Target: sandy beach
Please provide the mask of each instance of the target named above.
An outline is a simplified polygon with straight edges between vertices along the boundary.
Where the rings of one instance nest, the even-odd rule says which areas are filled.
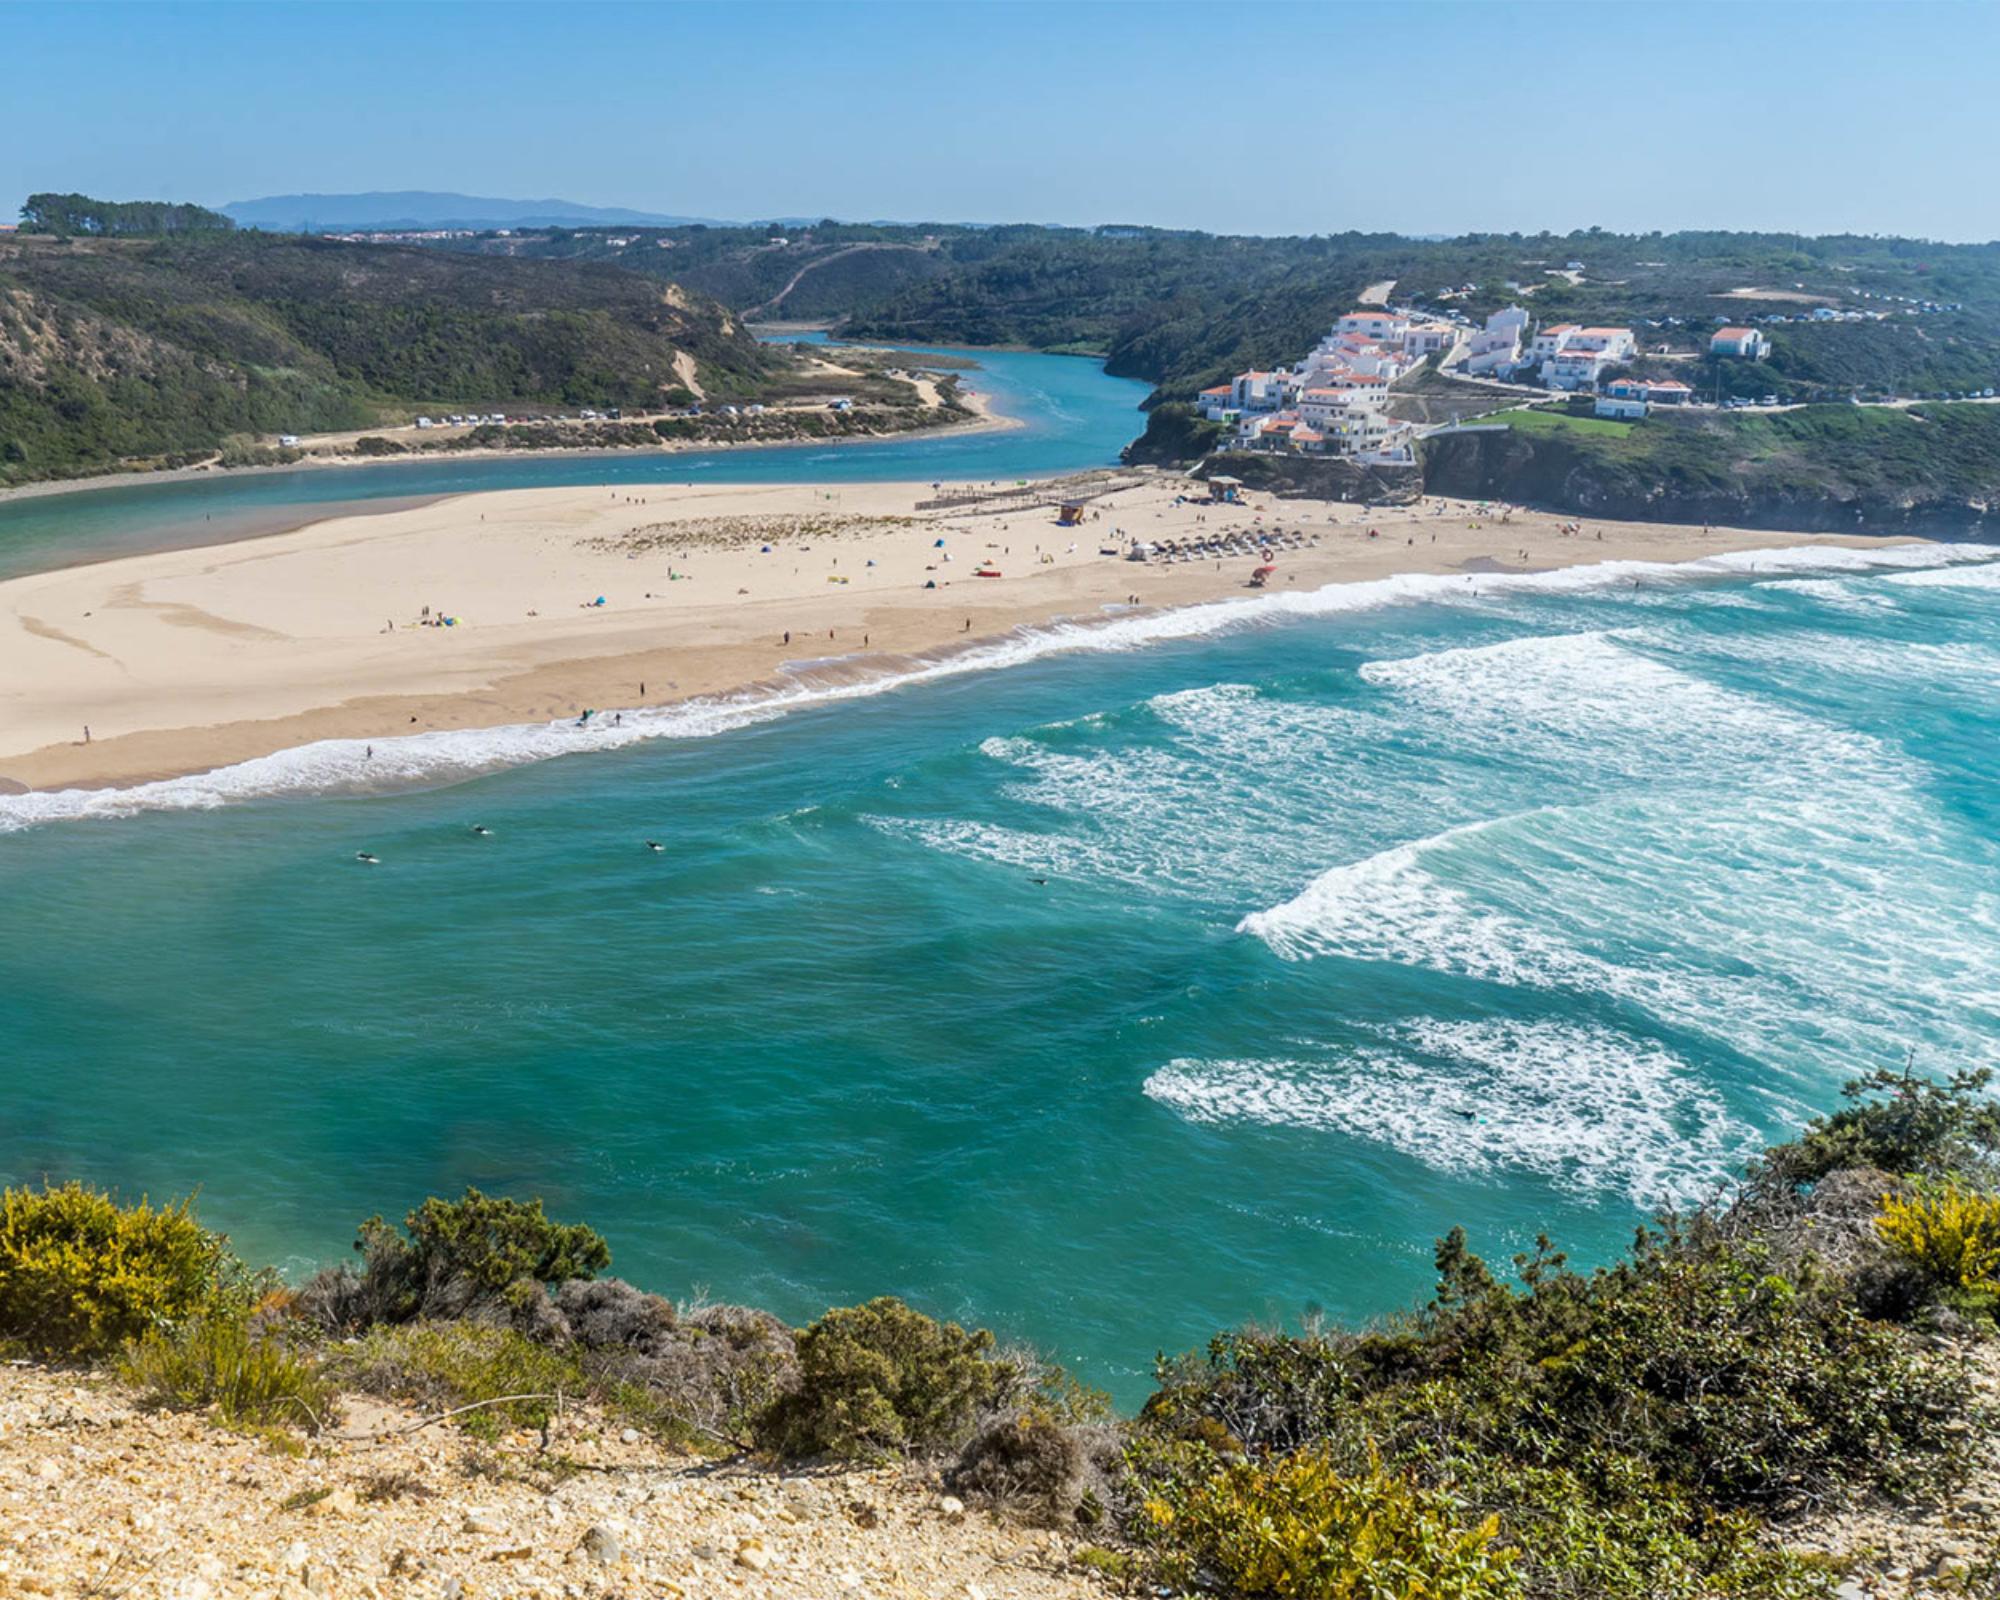
[[[916,512],[929,484],[549,488],[463,495],[381,515],[339,517],[270,537],[94,564],[0,582],[0,780],[9,789],[118,785],[206,770],[326,738],[382,739],[426,730],[568,719],[789,682],[802,664],[844,658],[841,671],[896,673],[933,654],[1058,618],[1092,618],[1113,609],[1182,607],[1246,595],[1258,559],[1241,555],[1170,565],[1123,560],[1126,543],[1283,529],[1304,546],[1278,554],[1271,588],[1301,590],[1398,574],[1519,572],[1619,559],[1671,562],[1790,543],[1880,547],[1886,541],[1652,524],[1583,523],[1517,510],[1504,520],[1455,502],[1385,510],[1256,496],[1243,508],[1176,502],[1191,486],[1179,476],[1131,474],[1135,486],[1094,500],[1081,528],[1058,528],[1053,508]]]

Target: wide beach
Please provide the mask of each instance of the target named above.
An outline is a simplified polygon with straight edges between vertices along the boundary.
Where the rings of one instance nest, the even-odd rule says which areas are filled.
[[[899,672],[969,644],[1049,621],[1198,605],[1246,595],[1261,557],[1238,555],[1168,564],[1124,560],[1128,543],[1284,532],[1269,588],[1297,592],[1415,572],[1479,577],[1613,561],[1677,562],[1788,543],[1879,547],[1886,541],[1672,525],[1591,523],[1435,500],[1392,510],[1255,496],[1241,508],[1196,503],[1181,477],[1130,473],[1132,486],[1090,501],[1082,527],[1058,527],[1052,504],[917,512],[929,484],[567,487],[476,493],[377,515],[336,517],[272,537],[103,562],[0,583],[0,777],[25,788],[118,785],[213,768],[328,738],[374,740],[431,730],[598,717],[700,697]]]

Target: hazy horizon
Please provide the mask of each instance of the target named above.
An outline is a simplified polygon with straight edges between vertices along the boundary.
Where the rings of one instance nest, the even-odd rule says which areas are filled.
[[[1249,14],[1193,5],[383,5],[29,4],[8,7],[13,72],[0,108],[0,207],[42,190],[225,204],[281,194],[429,190],[750,221],[787,217],[1144,226],[1259,235],[1389,232],[1409,234],[1732,231],[1889,234],[1947,242],[1990,242],[2000,225],[1965,175],[1996,147],[1981,78],[2000,33],[1993,10],[1967,3],[1585,5],[1553,0],[1276,7]],[[78,85],[88,85],[92,116],[77,116]]]

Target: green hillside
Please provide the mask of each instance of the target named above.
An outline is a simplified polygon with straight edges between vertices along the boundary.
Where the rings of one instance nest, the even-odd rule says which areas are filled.
[[[302,238],[218,233],[140,240],[19,240],[0,245],[0,483],[89,473],[127,462],[207,455],[233,434],[354,429],[431,408],[545,404],[652,406],[684,382],[674,363],[685,355],[711,399],[761,397],[781,386],[789,358],[757,343],[723,307],[704,297],[607,266],[506,259]]]
[[[1950,245],[1896,238],[1736,233],[1471,235],[1438,241],[1351,232],[1308,237],[1256,238],[1148,229],[821,224],[780,234],[766,227],[556,230],[450,241],[451,249],[610,262],[711,294],[740,312],[836,321],[853,337],[905,343],[1006,344],[1100,354],[1113,372],[1159,384],[1157,399],[1183,398],[1236,369],[1296,360],[1369,285],[1393,281],[1397,296],[1480,316],[1509,303],[1524,304],[1538,321],[1631,324],[1679,358],[1698,357],[1718,322],[1787,318],[1765,326],[1775,350],[1763,366],[1697,364],[1704,392],[1773,392],[1800,400],[1844,398],[1854,390],[1933,394],[2000,385],[2000,244]],[[1887,321],[1801,322],[1815,310],[1891,312]]]
[[[1482,420],[1509,424],[1504,430],[1440,436],[1422,446],[1427,492],[1476,498],[1501,497],[1584,515],[1841,532],[1962,534],[1983,528],[1989,504],[2000,504],[2000,404],[1927,404],[1906,409],[1844,405],[1810,406],[1775,413],[1655,412],[1637,426],[1545,411],[1510,412]]]

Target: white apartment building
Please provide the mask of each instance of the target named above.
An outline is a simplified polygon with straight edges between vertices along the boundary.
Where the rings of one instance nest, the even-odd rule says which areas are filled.
[[[1286,404],[1294,387],[1290,375],[1282,371],[1250,371],[1237,375],[1232,384],[1232,405],[1240,412],[1270,412],[1278,410]]]
[[[1542,380],[1546,387],[1569,390],[1595,388],[1603,368],[1631,360],[1636,352],[1636,341],[1630,329],[1597,327],[1587,328],[1565,324],[1543,330],[1532,338],[1529,360],[1540,363]]]
[[[1517,366],[1521,358],[1521,342],[1529,321],[1528,314],[1519,306],[1510,306],[1489,316],[1482,331],[1472,335],[1463,369],[1470,374],[1479,375]]]
[[[1573,390],[1594,389],[1607,362],[1602,352],[1586,350],[1561,350],[1542,363],[1541,376],[1543,384],[1550,389]]]

